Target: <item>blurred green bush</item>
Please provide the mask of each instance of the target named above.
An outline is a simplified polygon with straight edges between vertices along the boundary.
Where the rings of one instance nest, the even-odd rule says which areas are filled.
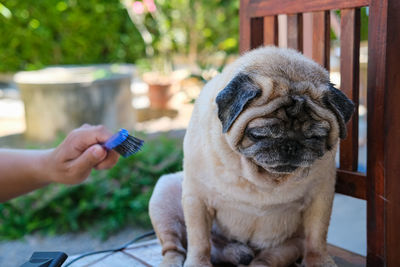
[[[37,69],[48,65],[67,64],[83,64],[125,62],[133,63],[139,58],[145,58],[145,48],[143,40],[122,4],[117,0],[3,0],[0,4],[0,72]],[[149,14],[146,21],[154,37],[153,42],[156,54],[163,47],[160,27],[170,35],[171,42],[170,46],[171,52],[187,55],[197,55],[201,52],[206,54],[221,50],[228,52],[237,52],[238,42],[238,13],[239,1],[223,0],[156,0],[157,9],[164,17],[162,25],[157,25]]]
[[[155,36],[153,45],[158,53],[165,49],[169,49],[173,52],[190,57],[195,57],[194,60],[219,51],[224,51],[228,53],[238,53],[239,23],[239,0],[233,0],[155,0],[158,12],[147,15],[146,25]]]
[[[17,239],[34,232],[45,234],[55,234],[91,230],[98,236],[105,238],[110,234],[128,225],[132,226],[151,227],[148,215],[148,203],[155,183],[162,174],[181,171],[183,154],[182,147],[182,140],[169,138],[162,136],[155,139],[149,140],[145,137],[146,142],[141,152],[129,158],[121,158],[115,167],[107,171],[93,171],[92,175],[85,183],[74,186],[54,185],[44,188],[2,204],[0,204],[0,239]]]
[[[144,46],[140,36],[126,13],[125,9],[120,5],[119,0],[63,0],[59,1],[49,0],[3,0],[0,6],[0,72],[37,69],[47,65],[64,64],[86,64],[110,62],[132,62],[144,55]]]

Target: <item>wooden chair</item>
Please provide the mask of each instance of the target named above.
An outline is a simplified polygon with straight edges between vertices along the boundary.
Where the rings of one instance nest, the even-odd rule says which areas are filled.
[[[340,193],[367,201],[367,256],[365,260],[337,248],[330,248],[330,252],[350,263],[358,265],[400,267],[400,94],[400,0],[240,0],[240,51],[243,52],[261,45],[278,44],[278,14],[287,14],[287,46],[302,51],[304,47],[310,48],[306,54],[329,70],[330,30],[330,10],[341,10],[341,58],[340,62],[341,82],[340,88],[358,105],[359,99],[359,56],[360,34],[360,7],[369,6],[367,109],[367,174],[357,172],[358,156],[358,111],[348,125],[348,138],[340,143],[340,166],[338,170],[336,191]],[[311,25],[304,32],[311,32],[303,37],[303,19],[307,15],[311,20]]]

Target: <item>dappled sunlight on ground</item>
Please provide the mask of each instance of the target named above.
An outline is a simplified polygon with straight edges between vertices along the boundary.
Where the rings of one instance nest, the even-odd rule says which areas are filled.
[[[0,137],[3,136],[22,133],[25,131],[26,127],[25,123],[24,106],[22,101],[18,99],[10,99],[4,98],[6,99],[0,99]]]

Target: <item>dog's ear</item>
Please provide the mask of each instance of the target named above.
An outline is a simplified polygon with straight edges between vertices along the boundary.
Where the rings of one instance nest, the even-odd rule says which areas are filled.
[[[355,109],[354,103],[349,99],[341,91],[334,87],[333,83],[329,83],[329,89],[323,98],[324,104],[336,115],[338,122],[340,130],[339,137],[343,139],[347,136],[346,124],[350,119]]]
[[[244,74],[239,74],[233,78],[225,88],[220,92],[216,98],[216,102],[218,107],[218,116],[222,124],[223,129],[223,133],[225,133],[229,130],[233,123],[239,115],[244,109],[252,100],[260,95],[261,95],[262,89],[253,82],[248,75]]]

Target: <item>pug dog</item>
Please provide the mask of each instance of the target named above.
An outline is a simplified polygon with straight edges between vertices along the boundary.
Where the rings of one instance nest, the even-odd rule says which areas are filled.
[[[346,138],[346,124],[354,110],[354,103],[330,83],[328,73],[324,68],[294,50],[272,47],[263,47],[246,53],[206,84],[196,102],[184,141],[184,161],[183,172],[162,176],[157,184],[150,201],[149,209],[152,223],[162,246],[163,267],[207,267],[220,263],[228,263],[235,266],[288,266],[301,259],[304,266],[337,266],[328,254],[326,241],[335,189],[335,156],[339,138]]]

